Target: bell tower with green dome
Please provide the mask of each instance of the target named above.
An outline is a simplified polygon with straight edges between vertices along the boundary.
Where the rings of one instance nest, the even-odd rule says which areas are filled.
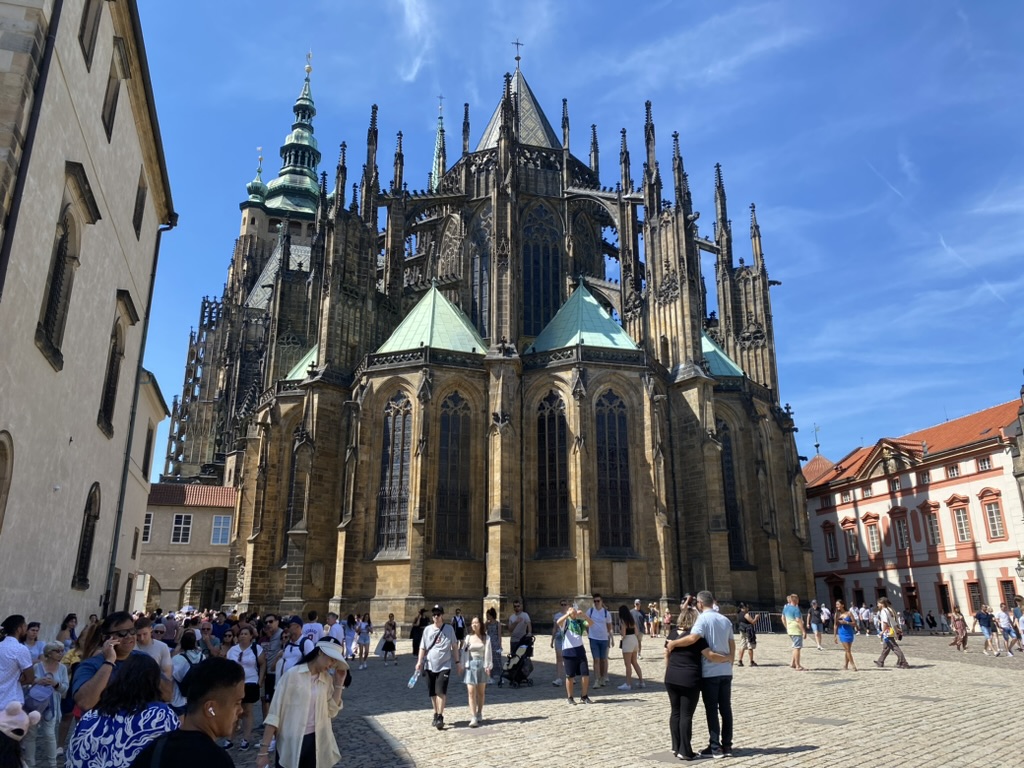
[[[709,588],[724,607],[742,599],[760,610],[811,590],[810,543],[793,414],[779,397],[767,277],[756,219],[750,224],[756,271],[739,269],[717,276],[719,318],[708,310],[702,253],[731,266],[731,234],[720,171],[715,174],[715,238],[702,236],[677,133],[672,135],[671,188],[659,165],[652,105],[645,103],[642,163],[632,164],[625,128],[616,134],[619,163],[610,186],[601,184],[597,126],[591,126],[586,163],[571,151],[569,101],[562,99],[560,132],[555,131],[516,56],[515,70],[504,75],[497,104],[476,143],[464,103],[460,155],[448,156],[441,110],[432,136],[395,131],[394,178],[382,187],[377,156],[386,111],[371,105],[363,166],[348,190],[347,144],[342,143],[331,194],[314,133],[309,61],[276,177],[264,183],[262,159],[241,203],[242,225],[223,294],[204,301],[199,329],[193,334],[181,400],[175,400],[165,480],[223,483],[240,489],[230,560],[228,607],[246,611],[389,613],[409,623],[421,607],[440,600],[506,615],[514,598],[523,596],[541,613],[567,595],[625,602],[643,594],[671,607],[683,592]],[[405,151],[414,140],[434,143],[430,166],[407,172]],[[429,179],[424,189],[410,189],[410,178]]]

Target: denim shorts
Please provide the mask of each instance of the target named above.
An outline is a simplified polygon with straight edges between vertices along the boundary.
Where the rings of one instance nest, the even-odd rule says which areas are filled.
[[[822,629],[822,625],[820,624],[813,623],[811,624],[812,632],[815,633],[821,633]]]
[[[803,637],[800,635],[791,635],[790,637],[793,649],[802,649],[803,645]]]
[[[604,659],[608,658],[609,644],[609,640],[596,640],[591,638],[589,641],[592,655],[595,661],[599,659]]]
[[[991,638],[992,631],[990,627],[981,626],[980,628],[982,633],[986,640]]]
[[[1003,628],[1001,629],[1004,641],[1008,641],[1017,638],[1015,631],[1011,628]]]

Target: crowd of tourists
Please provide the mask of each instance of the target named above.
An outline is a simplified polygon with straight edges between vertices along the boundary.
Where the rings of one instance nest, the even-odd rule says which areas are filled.
[[[60,754],[69,768],[175,765],[186,759],[208,766],[232,766],[236,738],[239,752],[257,748],[256,768],[328,768],[341,759],[331,723],[340,710],[351,664],[369,668],[371,635],[379,635],[372,655],[397,666],[398,626],[392,613],[379,629],[363,614],[291,616],[160,610],[145,615],[117,612],[79,624],[76,614],[66,616],[52,640],[40,636],[40,624],[13,614],[0,626],[0,703],[10,702],[24,720],[20,747],[26,766],[55,768]],[[672,753],[681,760],[729,755],[733,739],[731,687],[734,666],[756,667],[757,629],[770,619],[740,602],[734,619],[722,614],[711,593],[704,591],[684,597],[675,616],[641,600],[611,608],[595,593],[587,607],[563,598],[551,618],[551,645],[555,653],[554,687],[563,687],[568,705],[591,705],[590,691],[609,686],[609,650],[618,643],[623,663],[621,692],[647,686],[641,663],[645,639],[663,649]],[[487,685],[528,682],[534,637],[532,618],[515,599],[508,620],[500,623],[495,608],[467,618],[459,607],[449,620],[442,605],[421,609],[409,630],[416,665],[410,689],[424,676],[432,711],[431,727],[443,730],[450,675],[466,686],[470,728],[483,725]],[[780,617],[792,645],[790,668],[804,672],[802,652],[810,637],[820,651],[825,634],[844,649],[844,670],[858,671],[852,651],[857,636],[878,635],[880,668],[892,654],[899,669],[911,668],[899,643],[910,632],[953,633],[952,645],[966,653],[969,634],[981,629],[983,653],[998,657],[1023,651],[1024,597],[995,611],[985,604],[968,621],[957,605],[939,621],[930,613],[899,612],[882,596],[873,610],[836,601],[832,609],[814,599],[804,611],[796,594],[790,595]],[[699,752],[693,746],[693,715],[703,699],[710,742]],[[260,706],[260,726],[255,726],[255,706]]]

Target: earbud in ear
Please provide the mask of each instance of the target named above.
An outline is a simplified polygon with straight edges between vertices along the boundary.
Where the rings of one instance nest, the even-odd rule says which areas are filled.
[[[208,707],[208,711],[211,716],[215,716],[215,712],[211,706],[209,709]]]

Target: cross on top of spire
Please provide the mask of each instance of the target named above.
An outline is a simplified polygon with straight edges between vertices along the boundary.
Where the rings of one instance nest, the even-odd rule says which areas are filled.
[[[516,47],[516,53],[515,60],[517,63],[517,70],[519,67],[519,63],[521,60],[520,50],[525,44],[520,42],[518,38],[510,44]]]
[[[443,102],[445,98],[443,94],[439,94],[437,97],[439,101],[439,107],[438,105],[439,115],[443,114]]]

